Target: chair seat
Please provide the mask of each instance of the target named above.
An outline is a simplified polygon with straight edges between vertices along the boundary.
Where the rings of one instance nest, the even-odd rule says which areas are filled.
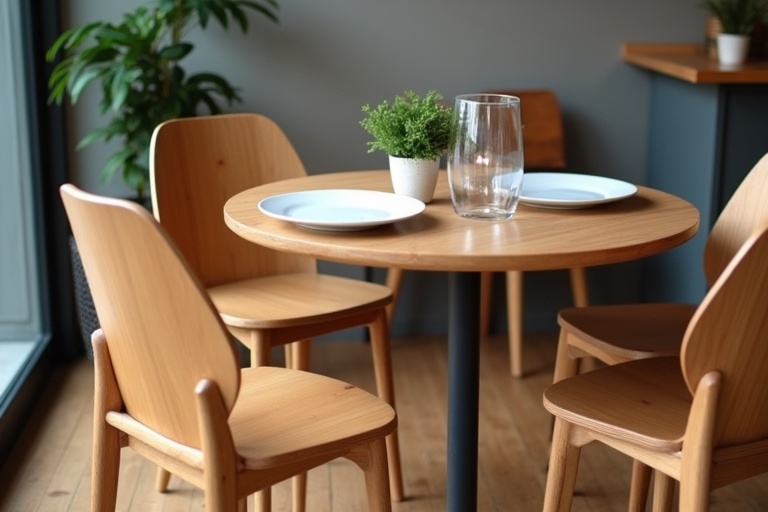
[[[641,304],[594,306],[586,308],[569,308],[559,311],[558,322],[562,329],[575,335],[569,338],[569,344],[586,350],[590,354],[595,356],[595,349],[601,352],[600,359],[609,364],[647,357],[678,355],[685,331],[696,309],[695,305],[672,303],[658,303],[654,304]]]
[[[596,432],[644,447],[667,452],[676,452],[681,449],[692,398],[682,375],[679,357],[660,357],[626,362],[602,368],[566,379],[552,385],[544,391],[544,406],[553,414],[575,424]]]
[[[345,453],[352,447],[367,439],[372,440],[390,433],[396,428],[396,417],[394,409],[380,399],[350,384],[320,375],[275,367],[243,368],[240,394],[230,416],[229,422],[236,450],[247,469],[262,469],[325,457],[334,458]]]
[[[207,291],[225,323],[230,326],[248,329],[263,329],[310,324],[346,318],[355,313],[370,311],[385,307],[392,299],[391,290],[384,286],[359,280],[321,274],[285,274],[249,279],[209,288]]]

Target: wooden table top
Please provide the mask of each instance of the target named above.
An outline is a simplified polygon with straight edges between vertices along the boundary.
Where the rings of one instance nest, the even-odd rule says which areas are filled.
[[[225,222],[237,234],[248,240],[279,251],[306,254],[325,260],[361,265],[437,271],[475,271],[542,270],[596,265],[633,260],[671,249],[694,237],[699,225],[699,212],[689,202],[670,194],[642,186],[634,197],[585,209],[562,210],[538,208],[521,204],[512,219],[497,222],[463,219],[453,212],[445,171],[441,171],[434,199],[419,216],[363,231],[336,232],[308,229],[283,220],[274,219],[260,212],[257,207],[259,200],[277,194],[300,191],[338,188],[392,191],[388,170],[339,172],[275,182],[244,191],[231,198],[224,207]]]

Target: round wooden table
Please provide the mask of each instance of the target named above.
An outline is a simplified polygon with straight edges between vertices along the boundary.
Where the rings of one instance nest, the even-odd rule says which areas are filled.
[[[498,222],[463,219],[453,212],[445,171],[441,171],[434,199],[419,216],[367,230],[346,232],[312,230],[264,215],[256,208],[260,200],[273,195],[306,190],[353,189],[392,191],[388,170],[339,172],[275,182],[244,191],[231,198],[224,207],[225,222],[236,233],[246,239],[275,250],[312,255],[320,259],[360,265],[449,272],[449,351],[448,458],[447,503],[449,511],[464,512],[476,509],[479,369],[479,271],[542,270],[592,266],[638,259],[674,248],[693,237],[699,227],[699,213],[690,203],[673,195],[641,186],[635,196],[615,202],[584,209],[559,210],[532,207],[521,204],[512,219]]]

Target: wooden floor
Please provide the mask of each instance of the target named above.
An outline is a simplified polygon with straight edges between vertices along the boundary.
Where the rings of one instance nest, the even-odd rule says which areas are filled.
[[[551,419],[541,405],[541,393],[551,379],[555,340],[554,335],[540,335],[527,338],[525,356],[526,378],[517,381],[509,376],[505,339],[495,338],[483,343],[481,363],[481,410],[479,444],[478,510],[492,512],[538,511],[542,507]],[[0,511],[80,512],[88,510],[90,479],[91,414],[93,373],[90,361],[83,361],[63,369],[53,377],[47,397],[51,404],[49,410],[39,409],[9,463],[0,472]],[[445,510],[446,340],[439,337],[392,341],[401,442],[407,500],[393,505],[394,512],[441,512]],[[630,461],[600,445],[589,445],[583,452],[573,511],[609,512],[626,510]],[[117,511],[203,511],[201,492],[174,478],[169,493],[161,494],[153,490],[155,467],[128,450],[123,451]],[[308,512],[347,512],[365,510],[363,476],[350,462],[336,461],[309,473]],[[373,390],[370,351],[366,344],[350,342],[315,343],[312,369]],[[711,511],[751,512],[768,511],[768,476],[756,478],[713,492]],[[282,484],[274,490],[273,511],[288,511],[288,485]]]

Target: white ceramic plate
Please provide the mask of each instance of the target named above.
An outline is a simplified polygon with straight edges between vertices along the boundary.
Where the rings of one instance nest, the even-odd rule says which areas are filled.
[[[562,173],[534,172],[524,175],[523,184],[520,198],[520,202],[531,206],[551,208],[583,208],[619,200],[632,196],[637,192],[637,187],[627,182],[605,177],[580,174]]]
[[[289,193],[268,197],[259,202],[258,208],[266,215],[298,224],[307,228],[332,231],[348,231],[361,230],[391,223],[418,215],[425,209],[425,204],[418,199],[386,192],[348,189],[330,189]]]

